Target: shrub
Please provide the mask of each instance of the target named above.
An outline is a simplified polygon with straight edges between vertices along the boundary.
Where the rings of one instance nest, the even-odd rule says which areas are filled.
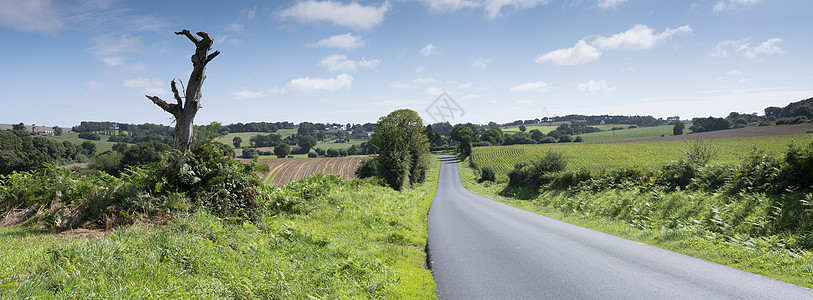
[[[551,151],[546,153],[545,156],[531,163],[523,162],[518,162],[513,170],[509,171],[508,175],[509,179],[509,186],[516,187],[533,187],[537,188],[550,181],[550,174],[566,170],[567,162],[561,153]]]
[[[309,158],[317,158],[318,156],[319,155],[315,152],[309,152],[308,155]]]
[[[488,181],[495,182],[496,180],[496,173],[494,169],[490,166],[484,166],[480,168],[480,177],[478,181],[478,182],[483,183],[481,182]]]
[[[379,166],[377,160],[370,158],[361,161],[360,164],[355,171],[355,175],[359,178],[365,178],[372,177],[377,175]]]
[[[98,134],[91,132],[81,132],[83,133],[79,133],[78,137],[81,139],[92,140],[101,140],[101,138]]]
[[[685,189],[691,182],[693,178],[695,178],[697,171],[697,165],[687,160],[681,160],[676,162],[674,161],[662,167],[656,182],[658,185],[663,186],[669,189]]]

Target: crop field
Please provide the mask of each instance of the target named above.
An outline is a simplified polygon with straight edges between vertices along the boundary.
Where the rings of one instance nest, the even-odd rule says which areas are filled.
[[[240,137],[242,140],[241,147],[250,147],[250,138],[257,135],[267,135],[272,133],[270,132],[240,132],[236,133],[230,133],[224,136],[219,137],[214,140],[228,145],[233,145],[232,140],[233,142],[234,137]],[[273,133],[279,134],[283,139],[296,133],[296,129],[280,129]]]
[[[598,125],[597,127],[605,131],[578,135],[583,138],[583,142],[588,143],[635,139],[660,137],[661,135],[668,136],[673,135],[673,125],[665,125],[659,126],[634,128],[628,129],[628,125]],[[622,127],[626,129],[611,131],[612,127]],[[684,132],[688,132],[687,128]]]
[[[260,159],[259,163],[269,165],[270,171],[263,182],[276,186],[282,186],[292,181],[309,176],[315,173],[330,174],[336,174],[345,179],[355,178],[355,170],[363,159],[367,158],[367,156],[352,156],[348,157],[320,158],[278,158]]]
[[[583,169],[597,170],[623,168],[637,168],[641,169],[658,168],[671,161],[675,161],[684,157],[682,150],[687,150],[694,141],[653,141],[649,142],[636,142],[609,144],[557,144],[478,147],[473,149],[472,158],[476,164],[491,166],[496,170],[498,179],[502,181],[507,180],[507,172],[511,170],[518,161],[531,161],[549,151],[561,152],[568,160],[568,169],[574,170]],[[813,142],[813,134],[796,134],[789,135],[708,140],[703,141],[714,146],[719,151],[713,162],[737,162],[754,150],[760,150],[770,155],[779,156],[787,149],[789,144],[794,143],[801,145]]]

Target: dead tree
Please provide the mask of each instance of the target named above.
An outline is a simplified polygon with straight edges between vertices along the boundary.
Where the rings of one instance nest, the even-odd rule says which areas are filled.
[[[167,112],[173,115],[176,123],[174,133],[174,148],[183,152],[188,151],[192,144],[194,135],[193,124],[194,118],[196,114],[201,107],[200,101],[202,96],[201,91],[203,83],[206,77],[205,72],[205,66],[221,52],[218,51],[208,54],[213,42],[212,38],[205,32],[196,32],[200,39],[191,34],[189,30],[184,29],[180,32],[175,32],[176,35],[184,35],[192,41],[196,46],[196,51],[191,58],[193,69],[184,92],[184,97],[181,97],[178,90],[174,78],[171,82],[171,89],[177,104],[170,104],[156,96],[145,95],[147,98]]]

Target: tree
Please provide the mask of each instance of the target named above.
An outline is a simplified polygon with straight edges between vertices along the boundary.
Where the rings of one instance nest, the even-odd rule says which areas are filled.
[[[377,173],[389,186],[397,190],[409,187],[413,184],[424,180],[429,158],[429,145],[427,137],[422,133],[425,129],[417,112],[407,109],[399,109],[380,119],[375,129],[373,140],[378,155],[375,159],[378,166]]]
[[[112,146],[112,150],[115,152],[118,152],[123,154],[127,149],[128,145],[125,143],[118,143]]]
[[[214,40],[205,32],[196,32],[200,39],[191,34],[189,30],[184,29],[180,32],[175,32],[176,35],[184,35],[196,45],[196,52],[192,55],[191,59],[193,66],[183,98],[179,94],[174,78],[170,85],[177,104],[170,104],[156,96],[144,95],[149,99],[165,111],[171,114],[175,119],[176,124],[174,132],[174,148],[183,152],[190,150],[193,141],[194,133],[194,119],[196,114],[201,107],[200,101],[202,96],[202,86],[206,77],[205,72],[205,66],[221,52],[218,51],[208,54]]]
[[[12,126],[12,130],[19,130],[26,131],[26,129],[24,123],[20,122],[22,123],[17,124],[13,124]]]
[[[453,129],[451,134],[451,138],[459,142],[459,150],[462,157],[468,157],[471,153],[472,141],[476,139],[476,134],[477,130],[475,126],[470,123],[465,124],[459,124],[455,125]]]
[[[520,126],[519,127],[520,132],[524,132],[523,133],[527,130],[526,126],[522,125]]]
[[[674,124],[673,131],[673,135],[682,135],[685,127],[684,123],[680,121],[676,121],[672,124]]]
[[[488,141],[492,146],[496,146],[501,144],[503,140],[504,136],[503,132],[497,127],[492,127],[488,129],[481,135],[480,139],[483,141]]]
[[[274,147],[274,154],[279,158],[283,158],[290,154],[291,150],[290,146],[289,145],[284,143],[280,143]]]
[[[240,148],[242,142],[242,138],[238,136],[235,136],[232,141],[234,146],[234,148]]]
[[[94,155],[96,151],[96,144],[90,141],[84,141],[80,146],[83,150],[84,154],[89,157]]]
[[[54,126],[53,129],[53,134],[56,136],[61,136],[63,132],[62,128],[58,126]]]
[[[306,134],[299,137],[298,144],[300,146],[302,153],[306,153],[317,144],[317,140],[316,139],[313,135],[309,134]]]

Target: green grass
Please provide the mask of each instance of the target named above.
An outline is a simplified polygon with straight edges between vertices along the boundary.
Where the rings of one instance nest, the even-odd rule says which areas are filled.
[[[493,167],[497,172],[498,181],[508,180],[506,175],[518,161],[531,161],[543,155],[548,151],[561,152],[568,160],[568,169],[574,170],[583,169],[597,170],[623,168],[654,169],[685,157],[682,150],[687,150],[693,141],[659,141],[655,142],[637,142],[610,144],[577,144],[573,143],[559,144],[523,145],[480,147],[474,147],[472,157],[478,165],[487,165]],[[754,149],[763,150],[766,154],[779,155],[785,151],[790,143],[809,144],[813,141],[813,135],[809,134],[709,140],[705,141],[720,151],[712,162],[738,162]]]
[[[463,162],[460,166],[460,176],[466,188],[475,193],[520,208],[581,226],[722,264],[765,276],[808,287],[813,287],[813,253],[797,249],[785,249],[784,245],[800,237],[793,234],[750,236],[746,234],[729,236],[708,230],[704,227],[717,223],[705,221],[703,214],[715,213],[712,219],[722,223],[723,231],[742,226],[758,226],[770,202],[752,204],[765,195],[758,195],[730,197],[717,194],[708,194],[697,192],[678,192],[668,193],[610,190],[598,192],[580,192],[575,194],[566,192],[543,191],[537,196],[529,200],[520,200],[503,197],[507,184],[477,183],[474,171]],[[738,222],[735,218],[746,218]]]
[[[68,141],[77,145],[79,145],[88,140],[78,138],[78,133],[74,132],[66,132],[59,136],[54,136],[48,137],[54,140],[59,142]],[[96,144],[97,148],[96,153],[101,153],[107,151],[112,151],[112,147],[117,143],[109,142],[108,143],[109,135],[105,135],[99,134],[102,140],[98,141],[90,141]]]
[[[323,142],[319,142],[314,148],[318,148],[326,150],[329,149],[348,149],[353,145],[359,146],[361,143],[369,141],[370,140],[354,139],[350,139],[349,142],[343,143],[336,143],[332,141]]]
[[[304,204],[300,213],[275,215],[266,214],[257,225],[249,223],[233,224],[224,222],[204,212],[183,216],[165,226],[138,225],[120,229],[103,238],[74,238],[62,239],[55,235],[22,228],[0,228],[0,298],[77,299],[100,298],[129,299],[182,299],[193,298],[216,299],[434,299],[435,287],[430,270],[424,269],[427,212],[436,188],[439,160],[434,160],[427,182],[413,189],[399,192],[358,180],[336,185],[324,196]]]
[[[228,145],[233,145],[233,140],[236,136],[242,138],[241,147],[250,147],[250,138],[257,135],[267,135],[272,133],[260,132],[240,132],[238,133],[230,133],[224,136],[219,137],[214,140]],[[280,134],[281,138],[283,139],[291,135],[296,133],[296,129],[281,129],[274,133]]]
[[[535,129],[539,130],[543,133],[546,134],[558,128],[558,126],[526,126],[526,130],[525,133],[529,133],[530,131]],[[501,130],[505,133],[511,133],[511,134],[515,133],[520,132],[520,131],[519,127],[511,127],[509,128],[503,129]]]
[[[580,135],[585,143],[637,139],[659,137],[662,135],[667,136],[673,135],[673,125],[667,125],[648,127],[643,127],[628,129],[626,128],[630,125],[598,125],[599,128],[604,131]],[[609,130],[614,127],[623,127],[626,129],[620,130]]]

